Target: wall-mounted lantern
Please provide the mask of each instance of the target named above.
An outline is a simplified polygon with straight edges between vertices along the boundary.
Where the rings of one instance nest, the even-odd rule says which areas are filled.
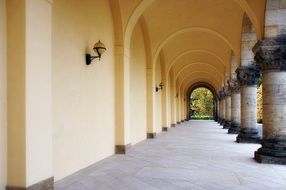
[[[158,91],[163,89],[163,85],[164,86],[162,82],[157,86],[156,85],[155,89],[157,93]]]
[[[101,56],[106,50],[106,48],[104,44],[99,40],[94,46],[93,49],[97,55],[95,56],[90,55],[92,54],[86,54],[86,65],[90,65],[93,59],[94,59],[98,58],[100,61]]]

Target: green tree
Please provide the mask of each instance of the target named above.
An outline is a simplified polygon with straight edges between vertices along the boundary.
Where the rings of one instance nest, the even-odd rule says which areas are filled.
[[[190,98],[191,100],[191,104],[190,106],[192,111],[191,112],[193,118],[196,117],[201,118],[205,117],[208,118],[212,118],[213,116],[213,95],[210,90],[209,90],[205,88],[196,88],[192,93]]]

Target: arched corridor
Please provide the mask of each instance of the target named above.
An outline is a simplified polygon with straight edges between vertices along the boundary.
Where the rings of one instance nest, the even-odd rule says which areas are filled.
[[[161,133],[157,139],[145,141],[135,146],[130,153],[125,156],[115,155],[109,158],[87,168],[63,180],[57,182],[55,186],[57,190],[75,189],[86,190],[96,189],[101,190],[122,189],[143,190],[147,189],[154,190],[164,189],[171,190],[191,189],[198,190],[220,190],[224,189],[235,190],[250,190],[254,189],[265,190],[283,190],[286,186],[286,170],[285,166],[277,165],[261,165],[252,158],[253,152],[260,146],[255,144],[236,144],[235,139],[236,135],[229,135],[216,123],[212,121],[188,121],[171,130],[167,133]]]
[[[260,170],[284,167],[274,165],[286,165],[286,0],[0,0],[0,190],[54,190],[54,184],[91,165],[99,163],[103,160],[115,158],[115,162],[110,164],[111,169],[119,160],[131,159],[135,152],[148,159],[149,153],[155,161],[165,155],[160,161],[164,166],[177,155],[168,155],[169,148],[171,153],[181,155],[185,153],[192,158],[187,164],[191,167],[199,164],[203,152],[209,162],[224,161],[230,170],[239,168],[241,159],[230,160],[242,156],[254,165],[248,167]],[[220,126],[212,122],[190,122],[190,95],[197,87],[205,87],[213,93],[213,118]],[[214,143],[224,151],[225,159],[218,155],[217,149],[209,144],[216,135],[220,138]],[[257,96],[260,79],[264,83]],[[263,128],[256,123],[263,118]],[[273,180],[284,181],[280,177],[275,175]],[[246,147],[246,152],[239,152],[241,147]],[[259,176],[259,184],[264,182],[263,177]],[[191,146],[188,152],[183,143]],[[256,105],[263,97],[262,105]],[[238,175],[236,171],[229,176]],[[146,145],[139,145],[146,140]],[[260,116],[256,113],[259,107]],[[203,128],[198,129],[197,124]]]

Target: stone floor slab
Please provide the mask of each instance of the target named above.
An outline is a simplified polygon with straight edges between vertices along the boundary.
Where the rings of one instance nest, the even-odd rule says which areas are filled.
[[[56,190],[114,190],[156,190],[160,189],[169,190],[219,190],[223,189],[238,190],[253,190],[257,189],[261,190],[265,189],[270,190],[286,190],[286,166],[266,164],[259,164],[253,158],[253,153],[261,146],[256,144],[239,144],[235,142],[236,135],[229,134],[216,123],[212,121],[189,121],[158,135],[156,139],[149,139],[134,146],[132,150],[126,155],[115,155],[106,159],[62,180],[56,182],[55,187]]]

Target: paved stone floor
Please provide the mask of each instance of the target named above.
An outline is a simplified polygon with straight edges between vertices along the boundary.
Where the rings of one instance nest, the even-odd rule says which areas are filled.
[[[253,153],[261,145],[249,144],[239,144],[234,142],[236,135],[230,135],[217,124],[212,121],[190,121],[183,124],[166,132],[159,134],[157,138],[152,140],[147,140],[133,147],[132,151],[126,155],[115,155],[83,170],[56,183],[55,190],[156,190],[160,189],[167,190],[178,190],[182,189],[191,190],[219,190],[223,189],[232,190],[286,190],[286,166],[276,165],[269,165],[256,163],[253,159]]]

